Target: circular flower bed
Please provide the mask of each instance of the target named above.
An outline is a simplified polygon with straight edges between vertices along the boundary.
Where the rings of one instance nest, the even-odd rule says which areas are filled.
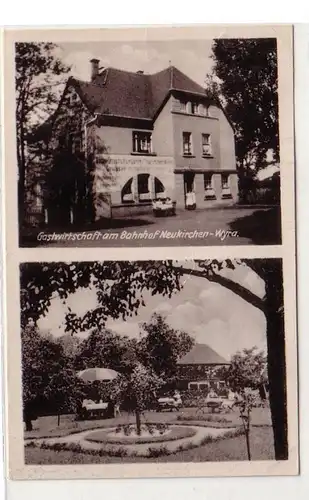
[[[196,430],[190,427],[177,425],[168,426],[164,429],[158,429],[154,425],[149,432],[149,425],[147,426],[142,426],[142,431],[140,436],[137,435],[134,426],[130,426],[133,428],[129,433],[125,425],[114,429],[110,429],[94,431],[87,435],[86,440],[97,443],[126,444],[139,444],[156,443],[179,440],[180,439],[193,437],[196,433]]]

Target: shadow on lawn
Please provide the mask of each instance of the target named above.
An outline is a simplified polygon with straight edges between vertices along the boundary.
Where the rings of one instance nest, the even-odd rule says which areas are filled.
[[[238,218],[231,222],[229,225],[232,231],[237,231],[240,237],[251,239],[252,244],[263,245],[281,244],[281,211],[280,207],[273,207],[268,209],[258,209],[250,215]]]

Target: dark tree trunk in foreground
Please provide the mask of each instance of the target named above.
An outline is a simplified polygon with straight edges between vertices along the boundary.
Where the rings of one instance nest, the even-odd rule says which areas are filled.
[[[32,421],[30,416],[26,416],[25,419],[26,431],[32,431],[33,429]]]
[[[138,409],[136,409],[136,421],[137,435],[141,435],[141,419],[140,410]]]
[[[270,275],[266,281],[266,310],[265,312],[267,324],[268,371],[269,387],[269,398],[274,436],[275,456],[276,460],[288,460],[288,437],[286,387],[286,371],[284,321],[283,306],[283,280],[281,262],[274,259],[271,265]]]

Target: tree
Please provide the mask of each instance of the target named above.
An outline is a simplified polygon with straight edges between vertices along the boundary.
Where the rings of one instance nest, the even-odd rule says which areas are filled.
[[[120,373],[126,373],[137,360],[137,342],[133,339],[129,339],[125,336],[122,336],[106,329],[95,329],[81,344],[75,356],[74,365],[77,370],[81,370],[93,367],[103,367],[112,369]]]
[[[137,434],[141,435],[141,415],[144,410],[150,407],[154,400],[157,390],[164,384],[164,380],[158,377],[154,371],[150,368],[145,366],[140,363],[136,363],[131,372],[125,375],[118,377],[115,382],[115,399],[119,399],[127,408],[135,413],[136,419],[136,426]]]
[[[148,323],[143,323],[142,330],[147,334],[140,340],[140,352],[144,364],[152,368],[156,374],[166,381],[173,379],[177,372],[177,361],[193,348],[194,343],[194,339],[185,332],[176,330],[170,327],[164,318],[160,314],[154,313],[151,319]]]
[[[267,358],[263,351],[259,351],[256,347],[249,349],[245,349],[241,352],[237,352],[234,356],[232,356],[230,364],[225,374],[225,379],[233,391],[240,392],[247,388],[258,389],[262,384],[266,382],[265,375],[267,364]]]
[[[25,422],[27,431],[32,431],[32,421],[39,415],[43,408],[47,407],[52,411],[57,411],[58,415],[64,410],[69,411],[74,409],[74,400],[76,400],[78,386],[76,378],[65,356],[62,346],[58,343],[53,341],[46,336],[42,336],[36,327],[28,325],[22,332],[22,386],[24,422]]]
[[[18,42],[15,46],[15,62],[16,114],[17,156],[19,177],[18,182],[19,205],[21,217],[23,217],[25,200],[25,189],[28,175],[33,165],[34,158],[39,154],[37,150],[34,153],[34,157],[28,154],[27,147],[27,137],[39,123],[41,123],[54,111],[59,98],[59,89],[63,82],[63,76],[69,71],[69,67],[62,63],[57,54],[57,46],[52,43],[34,43]]]
[[[50,405],[57,411],[58,419],[58,427],[60,424],[60,418],[62,413],[76,413],[78,406],[78,402],[82,397],[83,393],[82,389],[82,385],[76,375],[75,371],[69,366],[63,366],[63,359],[60,358],[54,371],[51,375],[48,385],[45,389],[44,394]]]
[[[257,402],[257,396],[253,391],[260,388],[261,384],[265,383],[265,375],[267,363],[267,358],[263,351],[259,351],[256,347],[249,349],[245,349],[241,352],[237,352],[231,359],[230,365],[225,371],[224,378],[227,382],[229,386],[240,398],[238,401],[238,407],[240,411],[240,415],[245,433],[248,457],[251,461],[250,433],[251,427],[251,413],[253,408]]]
[[[219,96],[222,104],[234,127],[236,144],[236,155],[241,194],[249,189],[247,184],[252,185],[251,167],[258,169],[265,165],[266,154],[268,150],[272,150],[277,161],[279,157],[278,95],[277,64],[277,50],[275,38],[252,39],[218,39],[214,41],[212,48],[212,57],[214,61],[213,74],[206,77],[206,82],[210,87],[211,91]]]
[[[25,326],[31,321],[35,322],[48,311],[52,299],[56,294],[65,303],[69,295],[80,288],[95,287],[98,305],[80,318],[69,309],[66,318],[66,330],[74,333],[88,330],[95,327],[104,327],[108,318],[127,318],[137,313],[138,309],[145,304],[143,294],[146,290],[154,295],[158,294],[169,298],[186,284],[181,281],[184,276],[194,276],[221,285],[264,313],[267,326],[267,365],[269,381],[269,396],[273,428],[276,460],[288,459],[286,392],[285,347],[282,259],[245,259],[236,261],[196,260],[192,263],[181,264],[173,261],[117,261],[66,263],[26,263],[21,265],[21,323]],[[265,296],[262,298],[224,272],[234,270],[239,266],[248,266],[265,282]]]

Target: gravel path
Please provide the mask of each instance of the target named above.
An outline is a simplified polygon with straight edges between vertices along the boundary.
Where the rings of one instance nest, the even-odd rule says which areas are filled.
[[[118,445],[99,443],[86,440],[95,431],[84,431],[72,434],[62,437],[43,439],[32,439],[30,440],[40,445],[43,442],[53,446],[56,443],[62,443],[67,444],[74,443],[79,444],[82,448],[87,449],[98,450],[103,448],[107,449],[120,448],[118,447],[125,448],[129,453],[133,452],[136,454],[143,455],[147,454],[149,447],[155,448],[159,448],[162,446],[166,446],[170,451],[175,452],[180,445],[185,446],[189,443],[198,446],[205,437],[209,436],[216,437],[236,429],[232,428],[219,428],[196,426],[191,425],[187,426],[197,431],[194,436],[183,438],[173,441],[147,443],[137,444]],[[114,431],[115,427],[106,428],[103,430]],[[185,426],[182,423],[181,426]]]

